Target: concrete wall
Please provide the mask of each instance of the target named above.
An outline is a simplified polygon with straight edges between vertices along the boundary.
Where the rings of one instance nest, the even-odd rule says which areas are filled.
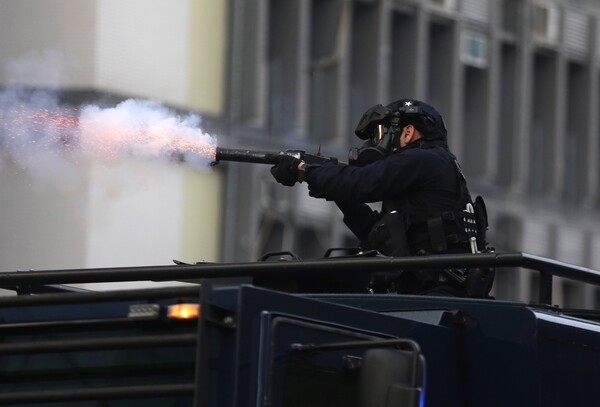
[[[220,260],[221,178],[219,172],[193,170],[182,165],[148,162],[136,160],[107,164],[89,162],[77,164],[75,182],[69,182],[67,172],[53,180],[42,179],[7,153],[0,144],[0,270],[37,269],[169,264],[173,258],[187,261]],[[161,0],[101,1],[39,0],[0,0],[0,85],[20,85],[60,89],[88,89],[130,97],[156,99],[174,107],[214,116],[222,114],[224,104],[226,1]]]
[[[71,87],[88,87],[95,82],[95,49],[94,44],[96,36],[95,26],[97,17],[95,1],[87,1],[51,0],[47,1],[27,0],[14,1],[2,0],[0,4],[0,84],[24,84],[32,86]]]

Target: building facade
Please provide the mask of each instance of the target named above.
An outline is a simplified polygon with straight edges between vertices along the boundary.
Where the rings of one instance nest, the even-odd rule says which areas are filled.
[[[352,133],[362,113],[372,105],[402,98],[421,98],[437,107],[446,120],[451,148],[463,165],[472,193],[486,198],[490,220],[489,238],[498,251],[523,251],[600,270],[600,96],[600,4],[592,0],[127,0],[71,1],[67,0],[0,0],[0,64],[0,85],[51,86],[84,102],[97,99],[154,98],[180,110],[201,114],[205,129],[217,135],[219,146],[271,150],[300,149],[345,159],[349,148],[361,142]],[[254,261],[267,252],[291,251],[303,258],[321,257],[328,248],[356,246],[335,205],[309,197],[304,184],[289,189],[273,182],[267,165],[223,162],[207,173],[161,168],[86,169],[87,183],[70,192],[27,188],[32,179],[16,173],[4,159],[0,182],[12,191],[0,200],[0,268],[5,269],[157,264],[177,258],[188,261]],[[494,291],[497,297],[528,301],[537,297],[537,275],[524,270],[499,270]],[[557,303],[569,307],[594,307],[600,303],[600,294],[591,287],[556,278],[554,297]],[[125,181],[117,196],[106,195],[103,184]],[[153,179],[144,189],[128,189],[128,185]],[[71,69],[58,69],[48,58]],[[42,64],[30,55],[46,56]]]
[[[318,0],[310,1],[242,0],[233,2],[229,121],[231,128],[226,143],[277,149],[300,148],[345,157],[350,146],[359,144],[352,132],[362,113],[372,105],[409,97],[425,100],[439,108],[449,128],[449,143],[468,177],[472,194],[485,196],[490,218],[490,239],[498,251],[522,251],[594,268],[600,268],[599,165],[599,94],[600,6],[595,1],[493,0]],[[309,198],[302,187],[291,189],[272,184],[267,169],[230,165],[227,176],[228,201],[247,202],[238,208],[226,231],[224,258],[255,257],[265,250],[293,250],[302,257],[319,255],[327,248],[353,244],[334,205]],[[499,298],[536,299],[537,276],[521,270],[499,270],[495,290]],[[553,289],[556,302],[565,306],[595,306],[599,301],[598,293],[589,287],[558,279]]]

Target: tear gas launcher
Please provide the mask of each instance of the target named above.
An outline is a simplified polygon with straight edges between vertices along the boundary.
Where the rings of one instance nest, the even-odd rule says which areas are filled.
[[[269,164],[276,165],[278,156],[287,155],[292,156],[303,161],[307,164],[322,164],[331,163],[336,164],[339,160],[334,157],[328,157],[322,156],[319,151],[317,154],[309,154],[302,150],[287,150],[278,152],[270,151],[265,151],[238,149],[230,149],[216,147],[216,154],[214,164],[218,164],[219,161],[229,161],[255,163]]]

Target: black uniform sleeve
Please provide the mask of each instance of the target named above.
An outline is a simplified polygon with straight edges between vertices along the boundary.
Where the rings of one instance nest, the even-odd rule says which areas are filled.
[[[333,165],[307,165],[305,179],[308,184],[310,196],[336,201],[349,201],[365,203],[382,201],[390,199],[397,199],[407,192],[413,184],[423,184],[423,175],[430,172],[423,170],[425,163],[421,156],[421,150],[415,150],[393,154],[384,159],[362,167],[341,164]]]

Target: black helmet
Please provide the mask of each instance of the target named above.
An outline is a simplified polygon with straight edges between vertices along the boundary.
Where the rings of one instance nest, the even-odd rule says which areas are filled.
[[[385,106],[392,111],[400,113],[400,127],[404,127],[408,124],[412,124],[423,136],[427,140],[447,140],[447,131],[444,120],[439,112],[432,106],[424,102],[412,99],[402,99]]]

